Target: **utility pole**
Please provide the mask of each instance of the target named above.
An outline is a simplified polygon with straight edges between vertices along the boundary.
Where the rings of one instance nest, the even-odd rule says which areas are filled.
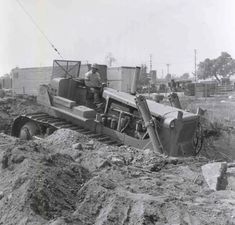
[[[150,63],[149,72],[149,78],[150,76],[151,77],[152,65],[152,54],[148,55],[150,56],[149,63]],[[150,99],[150,87],[151,89],[150,85],[151,85],[149,81],[148,86],[148,94]],[[151,78],[150,78],[150,79],[151,79]]]
[[[169,74],[169,70],[170,64],[166,64],[167,68],[167,74]]]
[[[152,54],[150,54],[150,71],[152,71]]]
[[[198,50],[194,49],[194,61],[195,65],[193,66],[195,66],[194,71],[195,69],[194,73],[195,77],[195,83],[197,80],[197,51]]]

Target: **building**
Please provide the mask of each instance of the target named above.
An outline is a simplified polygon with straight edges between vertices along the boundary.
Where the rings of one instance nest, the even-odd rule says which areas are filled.
[[[12,79],[10,75],[8,74],[3,75],[5,76],[0,77],[0,90],[1,88],[4,89],[11,89],[12,87]]]
[[[52,65],[51,67],[44,67],[22,68],[16,68],[11,71],[12,83],[12,88],[13,94],[25,94],[35,96],[37,96],[40,85],[45,84],[49,84],[52,77],[62,77],[65,75],[61,73],[63,72],[59,66],[57,67],[53,70],[53,69]],[[98,65],[99,69],[99,72],[101,75],[102,82],[107,82],[107,66],[105,65]],[[85,73],[91,68],[91,64],[84,64],[80,66],[79,76],[77,77],[81,78],[84,78]],[[73,72],[72,70],[71,73]]]
[[[107,69],[107,79],[108,87],[121,91],[126,92],[130,92],[131,90],[131,85],[135,74],[136,68],[137,67],[112,67]]]
[[[16,68],[11,71],[12,81],[12,88],[13,94],[25,94],[30,95],[37,96],[40,84],[49,84],[51,78],[52,72],[52,67],[34,67],[32,68]]]

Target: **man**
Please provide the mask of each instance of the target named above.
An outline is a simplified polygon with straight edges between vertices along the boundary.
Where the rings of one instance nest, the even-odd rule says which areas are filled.
[[[101,90],[102,86],[101,77],[99,73],[98,72],[98,66],[97,64],[93,64],[91,67],[91,70],[86,73],[85,76],[85,84],[88,88],[88,91],[89,93],[94,95],[94,103],[95,105],[100,104],[102,100],[101,97]]]

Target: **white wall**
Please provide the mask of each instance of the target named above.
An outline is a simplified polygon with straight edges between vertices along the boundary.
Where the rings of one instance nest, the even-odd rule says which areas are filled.
[[[111,67],[113,68],[108,68],[107,71],[107,79],[108,87],[113,88],[113,89],[121,91],[122,89],[122,71],[121,67]]]
[[[107,77],[109,85],[109,87],[114,89],[117,90],[125,92],[130,92],[131,88],[132,81],[135,73],[135,67],[112,67],[107,69]]]
[[[1,77],[0,78],[1,87],[4,89],[11,89],[12,87],[12,80],[10,76],[11,75],[6,74],[8,75],[5,75]]]
[[[52,74],[52,67],[38,67],[36,68],[17,68],[12,70],[12,85],[13,93],[18,94],[25,94],[37,96],[39,87],[42,84],[49,84]]]

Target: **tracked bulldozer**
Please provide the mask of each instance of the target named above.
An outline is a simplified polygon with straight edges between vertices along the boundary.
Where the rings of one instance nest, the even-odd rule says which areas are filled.
[[[111,145],[126,145],[135,147],[141,149],[156,149],[160,152],[170,156],[187,156],[196,155],[201,145],[201,141],[197,131],[199,124],[199,115],[193,114],[174,107],[163,105],[150,100],[146,100],[135,95],[136,80],[138,80],[139,68],[136,68],[136,75],[133,80],[132,93],[125,93],[105,86],[102,91],[103,103],[103,110],[98,112],[88,97],[88,91],[83,79],[79,78],[80,65],[79,61],[54,60],[52,78],[49,85],[41,85],[39,89],[39,93],[37,97],[37,102],[43,106],[43,111],[20,116],[15,119],[12,128],[12,135],[18,137],[25,139],[30,139],[34,137],[43,137],[49,135],[58,129],[63,128],[74,130],[104,143]],[[140,104],[143,99],[146,104]]]

